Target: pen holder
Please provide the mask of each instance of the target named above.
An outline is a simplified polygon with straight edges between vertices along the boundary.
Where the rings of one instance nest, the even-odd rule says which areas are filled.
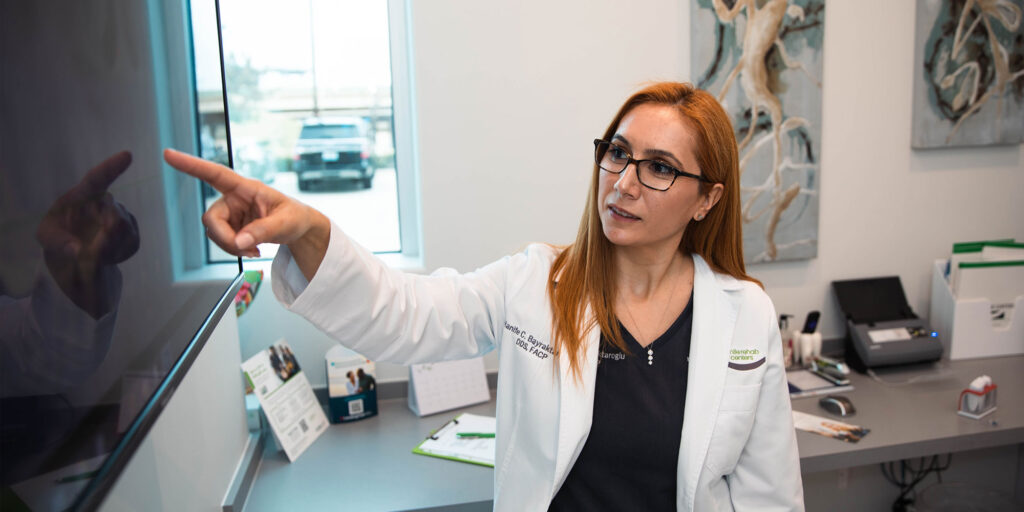
[[[993,384],[989,384],[978,390],[970,388],[965,389],[960,393],[957,414],[974,419],[979,419],[991,413],[996,410],[997,385]]]
[[[799,361],[802,366],[809,366],[814,357],[821,355],[822,338],[818,331],[813,333],[802,333],[798,334],[798,344],[800,348],[799,353]]]

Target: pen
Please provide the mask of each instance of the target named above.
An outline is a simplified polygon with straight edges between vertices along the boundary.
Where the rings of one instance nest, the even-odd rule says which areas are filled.
[[[492,433],[465,432],[461,432],[457,433],[457,438],[494,438],[496,434]]]
[[[68,476],[54,480],[54,484],[59,484],[70,483],[78,481],[85,480],[92,478],[100,472],[97,470],[84,473],[73,475]]]

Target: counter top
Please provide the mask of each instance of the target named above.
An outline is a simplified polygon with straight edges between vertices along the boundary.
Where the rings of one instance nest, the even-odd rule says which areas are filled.
[[[419,418],[408,407],[405,399],[379,400],[377,416],[349,423],[334,424],[292,464],[283,453],[267,450],[244,508],[245,512],[275,512],[283,510],[411,510],[467,503],[483,503],[482,510],[490,510],[493,496],[493,468],[415,454],[411,451],[433,431],[461,412],[494,416],[496,406],[493,398],[487,403]]]
[[[955,361],[909,367],[877,370],[876,374],[886,385],[862,374],[850,375],[855,390],[839,394],[848,397],[856,407],[856,414],[840,420],[871,429],[871,433],[857,443],[846,443],[811,433],[797,431],[802,471],[809,473],[943,453],[977,449],[1003,445],[1024,443],[1024,356]],[[998,387],[997,410],[979,421],[956,414],[959,394],[976,376],[988,374]],[[817,404],[821,396],[793,399],[793,409],[821,416],[830,416]]]
[[[494,416],[495,402],[419,418],[408,409],[404,398],[379,401],[379,416],[351,423],[333,425],[294,463],[289,463],[283,452],[266,452],[244,510],[250,512],[289,510],[418,510],[459,505],[458,510],[490,510],[493,491],[493,472],[491,468],[413,454],[412,449],[429,434],[460,412]],[[877,371],[881,383],[866,375],[852,374],[853,391],[841,393],[852,400],[858,412],[842,420],[871,429],[871,433],[857,443],[847,443],[801,431],[797,432],[802,472],[809,473],[950,452],[1024,443],[1024,356],[949,362]],[[957,399],[961,390],[977,375],[988,374],[998,386],[998,410],[979,421],[956,415]],[[829,416],[818,405],[819,396],[794,399],[793,409],[821,416]]]

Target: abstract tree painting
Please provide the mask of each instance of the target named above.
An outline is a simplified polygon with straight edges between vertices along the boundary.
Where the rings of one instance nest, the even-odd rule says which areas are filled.
[[[917,4],[914,74],[914,98],[912,147],[920,148],[1005,144],[1016,144],[1024,140],[1024,24],[1022,20],[1024,0],[919,0]]]
[[[691,62],[698,86],[715,95],[731,117],[739,147],[740,161],[744,256],[747,263],[814,258],[817,254],[819,198],[822,52],[824,21],[824,0],[696,0],[691,7]]]

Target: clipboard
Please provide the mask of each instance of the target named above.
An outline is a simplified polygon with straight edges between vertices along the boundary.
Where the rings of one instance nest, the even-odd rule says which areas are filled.
[[[457,416],[432,433],[411,451],[416,454],[485,466],[493,468],[495,463],[496,451],[496,438],[459,438],[457,434],[461,432],[494,432],[496,427],[496,421],[494,417],[483,416],[466,413],[462,413]]]

